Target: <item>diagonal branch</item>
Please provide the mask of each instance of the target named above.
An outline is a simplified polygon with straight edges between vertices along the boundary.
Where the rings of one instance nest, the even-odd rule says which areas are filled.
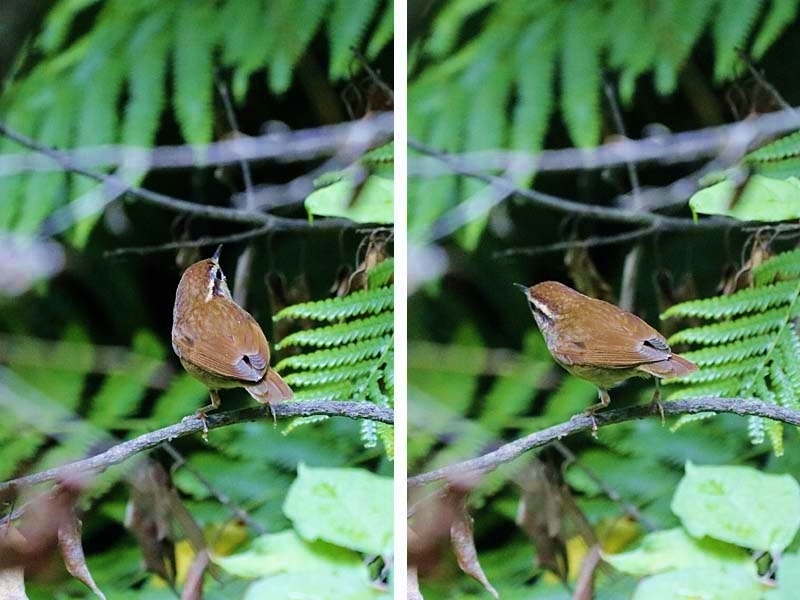
[[[269,226],[274,231],[325,230],[337,230],[358,225],[349,220],[333,218],[316,220],[312,224],[306,220],[281,217],[257,211],[198,204],[173,197],[129,184],[122,178],[84,167],[75,162],[69,155],[51,148],[0,123],[0,134],[26,147],[52,159],[64,169],[70,172],[84,176],[106,186],[105,194],[112,199],[124,194],[130,194],[147,203],[178,212],[189,213],[199,217],[232,222],[256,224]]]
[[[580,413],[568,421],[518,439],[479,457],[450,465],[408,478],[407,487],[412,489],[435,481],[490,471],[532,449],[541,447],[570,435],[593,429],[593,417]],[[762,402],[757,400],[736,398],[724,399],[710,397],[663,402],[661,405],[664,415],[678,415],[708,412],[737,414],[743,416],[760,416],[800,427],[800,411]],[[652,404],[598,412],[593,416],[598,428],[618,423],[659,415],[658,407]]]
[[[84,473],[101,472],[113,465],[123,462],[137,454],[151,449],[165,442],[203,431],[204,427],[203,421],[193,414],[179,423],[148,433],[118,444],[103,452],[91,457],[37,473],[0,483],[0,495],[7,491],[63,478],[64,476]],[[310,401],[277,403],[271,406],[275,418],[282,419],[305,416],[322,415],[347,417],[353,419],[364,419],[393,424],[394,419],[392,410],[364,401],[336,401],[320,400]],[[268,408],[261,406],[207,415],[206,420],[208,430],[243,422],[273,418]]]

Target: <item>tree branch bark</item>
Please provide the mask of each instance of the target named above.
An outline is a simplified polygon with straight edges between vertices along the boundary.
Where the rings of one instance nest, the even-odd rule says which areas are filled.
[[[407,488],[412,489],[439,480],[445,480],[465,475],[490,471],[530,450],[544,446],[556,440],[585,431],[591,430],[593,426],[591,416],[581,413],[568,421],[518,439],[479,457],[450,465],[411,477],[407,480]],[[800,411],[762,402],[757,400],[738,398],[727,399],[713,398],[697,398],[691,399],[665,402],[661,404],[664,415],[696,414],[704,412],[731,413],[743,416],[760,416],[800,427]],[[622,422],[660,415],[657,405],[648,404],[598,412],[593,416],[598,428]]]
[[[203,431],[203,421],[193,414],[179,423],[148,433],[118,444],[103,452],[91,457],[37,473],[0,483],[0,494],[10,490],[59,479],[65,476],[83,473],[100,472],[137,454],[152,449],[164,442]],[[366,419],[390,424],[394,423],[393,410],[378,406],[369,402],[357,401],[335,401],[321,400],[317,401],[287,402],[275,404],[271,407],[277,419],[317,415],[340,416],[356,419]],[[205,418],[209,430],[238,423],[265,419],[272,420],[273,416],[266,406],[248,408],[211,414]]]

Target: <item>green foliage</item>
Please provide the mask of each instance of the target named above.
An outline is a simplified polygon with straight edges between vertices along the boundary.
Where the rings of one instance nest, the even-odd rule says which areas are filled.
[[[277,313],[273,319],[307,319],[325,324],[314,328],[301,330],[288,336],[281,341],[279,348],[302,347],[305,352],[284,358],[276,367],[293,388],[297,399],[361,400],[375,403],[381,406],[394,406],[394,309],[393,260],[387,258],[368,272],[369,287],[340,297],[292,305]],[[393,453],[392,429],[365,421],[362,425],[362,438],[368,447],[374,447],[380,437],[389,456]],[[294,424],[320,421],[315,419],[300,418]]]
[[[605,560],[618,570],[643,578],[632,597],[636,599],[673,599],[676,584],[689,595],[707,598],[764,598],[767,590],[763,582],[759,580],[757,566],[748,550],[762,550],[777,558],[795,537],[800,525],[800,486],[791,475],[764,474],[750,467],[735,466],[703,467],[687,463],[686,472],[673,497],[672,508],[684,527],[647,534],[641,541],[639,548],[624,553],[604,555]],[[786,568],[782,558],[777,570]],[[771,592],[789,592],[780,588]]]
[[[532,152],[541,150],[547,132],[555,128],[553,113],[557,106],[562,122],[575,146],[586,147],[598,144],[603,130],[602,87],[601,73],[606,69],[618,76],[617,88],[624,103],[631,104],[641,77],[651,73],[658,94],[672,94],[695,46],[710,32],[714,47],[714,76],[717,82],[729,81],[743,72],[735,49],[742,49],[758,60],[796,16],[798,1],[775,2],[763,10],[761,1],[742,4],[734,0],[660,0],[649,3],[638,0],[615,0],[611,2],[541,0],[492,3],[476,0],[454,0],[445,4],[436,16],[429,33],[410,47],[409,110],[409,134],[448,153],[502,148]],[[409,216],[409,233],[424,240],[434,219],[478,190],[477,184],[460,182],[454,177],[441,177],[433,180],[409,183],[409,197],[417,204]],[[469,248],[486,224],[485,215],[480,215],[459,240]],[[532,172],[517,175],[518,182],[525,184]]]
[[[102,2],[60,0],[48,14],[42,30],[31,46],[30,57],[37,61],[8,86],[0,100],[0,118],[6,125],[52,147],[69,148],[110,143],[144,147],[153,145],[165,109],[175,118],[186,143],[203,144],[214,139],[215,70],[230,69],[234,99],[244,101],[257,73],[266,78],[271,90],[278,95],[289,90],[298,62],[318,34],[324,31],[329,41],[331,79],[336,82],[351,76],[359,66],[350,48],[365,45],[367,59],[373,59],[391,40],[393,3],[374,0],[354,5],[346,0],[308,0],[292,3],[263,0],[182,0],[175,2],[109,0]],[[33,173],[0,179],[0,228],[33,233],[53,210],[98,187],[83,178],[56,173]],[[72,242],[81,247],[98,216],[95,210],[74,232]],[[116,173],[132,183],[138,183],[144,173],[123,171]],[[0,153],[20,152],[18,145],[2,140]],[[90,27],[75,39],[71,34],[79,24]],[[380,26],[368,35],[368,25],[377,19]]]
[[[683,330],[670,338],[670,343],[691,343],[694,349],[683,354],[698,365],[698,371],[679,380],[681,387],[669,395],[671,399],[707,396],[751,397],[797,409],[800,392],[800,370],[797,365],[800,354],[800,339],[794,322],[800,313],[800,250],[779,254],[752,270],[754,286],[730,295],[686,302],[673,306],[664,313],[663,318],[682,316],[717,321],[712,323]],[[764,422],[760,417],[750,417],[750,432],[753,443],[762,443],[766,431],[777,454],[782,453],[782,424],[773,422]]]

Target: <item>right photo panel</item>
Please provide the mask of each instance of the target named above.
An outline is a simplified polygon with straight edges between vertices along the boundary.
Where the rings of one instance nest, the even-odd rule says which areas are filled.
[[[413,599],[794,599],[800,586],[800,331],[800,83],[794,58],[800,54],[797,1],[740,2],[733,0],[484,1],[454,0],[432,3],[410,2],[408,16],[408,598]]]

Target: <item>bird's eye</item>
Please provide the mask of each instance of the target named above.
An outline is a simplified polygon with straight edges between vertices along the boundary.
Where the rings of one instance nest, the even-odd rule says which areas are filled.
[[[224,278],[224,276],[221,270],[222,269],[217,268],[216,270],[215,268],[215,272],[214,276],[217,281],[222,281]]]

